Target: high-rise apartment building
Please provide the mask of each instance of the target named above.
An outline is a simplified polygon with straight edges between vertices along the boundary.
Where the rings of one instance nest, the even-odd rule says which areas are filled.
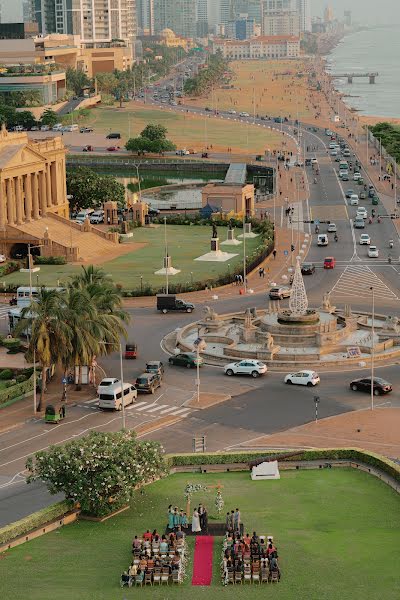
[[[232,4],[234,12],[235,19],[240,18],[241,15],[247,14],[249,18],[254,20],[256,24],[261,24],[261,8],[262,0],[232,0]]]
[[[51,33],[57,33],[79,35],[85,45],[97,45],[106,44],[116,40],[122,40],[131,43],[136,33],[136,0],[33,0],[34,13],[39,26],[39,31],[44,34]]]
[[[137,27],[141,34],[146,30],[150,35],[154,35],[154,0],[136,0],[136,7]]]
[[[311,9],[310,4],[311,0],[297,0],[297,11],[299,15],[300,28],[300,32],[311,32],[312,27],[311,20]]]
[[[325,23],[329,23],[333,21],[334,19],[334,15],[332,7],[329,5],[327,5],[324,10],[324,21]]]
[[[192,38],[196,36],[196,26],[197,0],[154,0],[154,16],[155,32],[159,33],[164,29],[168,28],[173,30],[176,34]]]
[[[265,36],[293,36],[298,37],[300,33],[300,24],[299,13],[297,10],[297,0],[264,0],[262,10],[262,34]]]

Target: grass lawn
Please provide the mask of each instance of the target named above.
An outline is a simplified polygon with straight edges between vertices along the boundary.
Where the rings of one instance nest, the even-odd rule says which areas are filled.
[[[398,495],[383,483],[367,474],[349,469],[334,469],[319,471],[283,472],[281,480],[252,482],[248,473],[175,475],[145,488],[142,496],[139,492],[132,503],[133,508],[102,524],[81,521],[7,552],[0,561],[1,598],[7,600],[120,600],[131,598],[166,600],[214,598],[259,599],[267,597],[282,600],[364,600],[368,598],[383,600],[397,600],[400,596],[399,578],[400,566],[400,516]],[[283,580],[277,585],[222,587],[220,583],[220,538],[215,538],[213,586],[209,589],[191,586],[192,563],[194,539],[189,537],[189,561],[186,580],[182,585],[120,590],[119,585],[120,572],[129,565],[131,558],[131,541],[134,534],[141,534],[148,528],[163,531],[169,503],[184,508],[183,490],[187,482],[209,484],[222,483],[226,511],[239,505],[246,530],[273,535],[279,552]],[[204,501],[212,516],[216,489],[194,495],[193,503]]]
[[[262,115],[284,116],[297,118],[297,111],[301,120],[313,117],[312,109],[306,103],[307,91],[307,78],[297,78],[296,74],[305,68],[305,63],[301,60],[263,61],[255,60],[233,61],[230,66],[236,74],[232,82],[234,89],[217,89],[207,97],[189,102],[194,105],[204,106],[208,103],[210,107],[217,108],[223,110],[234,109],[238,111],[246,111],[253,115],[253,97],[255,100],[255,113]]]
[[[167,108],[159,109],[152,107],[147,107],[131,102],[121,109],[114,107],[101,107],[91,110],[88,118],[82,120],[82,124],[94,126],[96,133],[103,133],[107,134],[111,131],[119,131],[123,137],[121,147],[129,137],[129,129],[131,137],[137,137],[148,123],[155,123],[164,125],[168,130],[168,137],[175,143],[178,148],[192,148],[199,152],[207,146],[212,145],[214,151],[226,152],[229,146],[234,154],[247,154],[262,153],[267,148],[273,149],[281,147],[281,135],[276,132],[236,122],[223,121],[212,116],[200,117],[185,113],[171,111]]]
[[[170,283],[191,282],[192,273],[194,282],[215,277],[222,273],[232,272],[237,265],[242,263],[243,257],[243,245],[225,247],[225,251],[239,255],[224,263],[194,261],[195,258],[210,251],[211,227],[207,226],[190,226],[168,225],[167,229],[168,247],[174,268],[182,270],[179,274],[170,277]],[[113,276],[115,282],[122,284],[124,288],[131,289],[140,288],[140,274],[143,278],[143,285],[162,286],[165,282],[165,277],[153,273],[162,267],[162,263],[164,252],[164,226],[156,228],[139,228],[134,230],[132,242],[144,244],[135,250],[103,264],[104,269]],[[67,281],[69,276],[77,273],[81,267],[77,265],[41,265],[38,275],[40,285],[55,285],[58,281],[63,282]],[[29,285],[28,274],[16,272],[2,278],[8,285],[14,283],[22,285]],[[261,242],[259,237],[246,240],[246,253],[248,257]],[[222,226],[219,230],[220,241],[226,240],[227,228]],[[240,236],[241,230],[237,230],[235,234]]]

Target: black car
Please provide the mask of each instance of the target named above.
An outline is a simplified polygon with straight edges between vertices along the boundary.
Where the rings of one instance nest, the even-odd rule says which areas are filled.
[[[381,395],[392,392],[392,385],[384,379],[380,378],[374,378],[373,389],[373,395],[377,396]],[[350,384],[350,389],[354,391],[362,391],[367,393],[371,393],[371,378],[370,377],[366,378],[358,379],[352,381]]]
[[[121,139],[121,134],[117,132],[113,132],[115,133],[109,133],[106,137],[106,139]]]
[[[155,389],[161,386],[161,377],[158,373],[154,372],[145,372],[137,377],[135,385],[139,393],[140,392],[149,393],[154,394]]]
[[[312,263],[303,263],[301,267],[301,273],[304,275],[311,275],[315,273],[315,265]]]

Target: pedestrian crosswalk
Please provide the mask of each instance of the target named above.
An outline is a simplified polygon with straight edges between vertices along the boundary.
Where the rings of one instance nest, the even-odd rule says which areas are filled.
[[[399,300],[394,291],[390,289],[388,285],[373,272],[370,267],[360,264],[353,264],[346,267],[331,291],[331,296],[351,296],[359,298],[371,298],[371,287],[373,287],[376,294],[380,299],[393,300]]]
[[[170,416],[170,415],[174,416],[187,417],[191,412],[190,408],[179,406],[173,406],[166,404],[158,404],[157,402],[137,401],[125,408],[126,411],[131,411],[140,415],[144,414],[148,414],[152,416]],[[84,407],[97,409],[98,404],[98,399],[96,398],[84,402]]]
[[[5,305],[0,305],[0,319],[5,318],[8,316],[8,312],[10,308],[9,306]]]

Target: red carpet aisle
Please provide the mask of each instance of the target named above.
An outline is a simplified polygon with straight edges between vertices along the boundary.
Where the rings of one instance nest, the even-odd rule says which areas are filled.
[[[197,536],[196,538],[194,556],[194,561],[192,585],[201,586],[210,586],[212,578],[213,556],[213,544],[214,538],[211,536]]]

